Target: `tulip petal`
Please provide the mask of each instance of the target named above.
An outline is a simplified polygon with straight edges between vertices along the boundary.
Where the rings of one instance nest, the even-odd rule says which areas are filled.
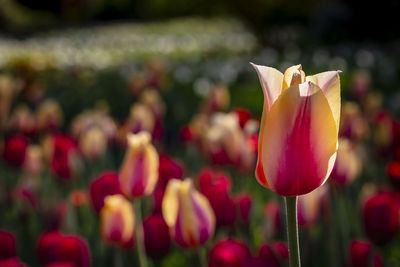
[[[303,70],[302,71],[302,66],[300,63],[299,65],[295,65],[288,68],[286,70],[283,77],[283,86],[282,91],[283,91],[292,86],[294,86],[303,83],[305,80],[305,74]]]
[[[279,71],[274,68],[249,63],[254,67],[257,72],[263,90],[264,96],[264,106],[263,110],[268,112],[274,103],[281,93],[282,89],[283,78],[283,74]]]
[[[338,140],[335,121],[329,104],[321,89],[316,85],[310,82],[306,82],[297,86],[291,87],[284,91],[273,105],[265,121],[266,131],[259,132],[262,139],[262,149],[261,158],[265,174],[272,191],[284,196],[292,196],[305,194],[310,192],[325,182],[331,171],[335,160]]]
[[[164,196],[162,203],[162,212],[164,219],[169,227],[172,227],[176,222],[178,215],[179,203],[177,194],[181,181],[177,179],[171,179],[168,184],[165,191]]]
[[[262,86],[264,97],[264,103],[263,110],[260,127],[260,132],[262,132],[264,127],[265,121],[265,117],[274,103],[281,93],[282,89],[283,78],[283,74],[279,71],[274,68],[254,64],[250,63],[255,69],[259,77],[260,82]],[[258,142],[258,155],[256,171],[256,177],[260,184],[268,188],[269,186],[264,174],[261,160],[262,146],[262,139],[260,134]]]
[[[340,112],[341,108],[340,85],[340,79],[339,75],[342,71],[329,71],[321,73],[315,75],[306,77],[306,81],[310,81],[320,87],[324,94],[327,99],[330,106],[336,123],[337,131],[339,130]]]

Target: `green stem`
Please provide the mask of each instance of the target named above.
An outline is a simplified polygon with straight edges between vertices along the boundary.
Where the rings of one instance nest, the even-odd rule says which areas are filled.
[[[147,267],[147,260],[145,252],[144,243],[144,236],[142,220],[141,201],[140,199],[135,199],[134,203],[136,219],[135,227],[136,243],[140,267]]]
[[[119,248],[115,248],[114,253],[114,267],[123,267],[123,261],[121,252]]]
[[[297,196],[293,197],[285,197],[285,202],[287,230],[288,239],[289,253],[289,263],[290,267],[300,267],[301,265],[300,259],[299,244],[298,232],[297,213]]]
[[[206,251],[204,246],[202,247],[197,250],[197,253],[199,258],[200,266],[203,267],[207,267],[208,265],[207,266]]]

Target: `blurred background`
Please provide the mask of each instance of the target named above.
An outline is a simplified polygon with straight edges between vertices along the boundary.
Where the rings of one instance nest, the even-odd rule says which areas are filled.
[[[307,75],[330,70],[341,70],[342,104],[339,153],[334,171],[325,186],[299,199],[299,218],[302,261],[304,266],[400,266],[400,239],[399,235],[400,183],[400,29],[397,25],[400,2],[395,0],[322,0],[287,1],[279,0],[194,0],[190,1],[142,0],[0,0],[0,266],[100,266],[131,266],[139,262],[134,237],[126,243],[116,242],[101,233],[101,213],[105,196],[118,194],[118,174],[126,149],[126,134],[148,131],[160,156],[159,180],[152,194],[144,198],[143,210],[145,247],[150,266],[288,266],[284,216],[281,198],[258,184],[254,176],[259,125],[264,97],[256,73],[248,62],[269,66],[282,70],[299,63]],[[191,177],[196,187],[210,202],[217,224],[206,243],[194,248],[183,247],[175,242],[162,216],[161,203],[169,179]]]

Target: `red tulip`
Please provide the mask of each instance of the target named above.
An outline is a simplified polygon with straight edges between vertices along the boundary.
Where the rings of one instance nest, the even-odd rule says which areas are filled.
[[[247,245],[241,241],[230,239],[224,239],[226,240],[221,240],[216,243],[209,253],[209,262],[208,267],[243,267],[247,266],[252,257],[251,258],[251,253]]]
[[[42,265],[46,265],[52,263],[63,262],[67,262],[73,264],[77,267],[90,267],[90,253],[89,248],[86,242],[81,238],[77,236],[72,235],[68,236],[63,235],[59,232],[55,231],[56,232],[51,232],[43,233],[39,239],[37,250],[38,257],[39,261]]]
[[[45,151],[47,156],[50,160],[52,171],[56,174],[61,178],[66,180],[70,180],[74,174],[78,171],[80,162],[79,161],[77,146],[76,142],[73,139],[66,135],[60,134],[54,134],[49,138],[45,144]]]
[[[5,260],[0,260],[0,267],[28,267],[28,266],[21,262],[20,262],[18,258],[14,257],[13,258],[9,258]]]
[[[238,117],[240,127],[243,129],[246,123],[251,119],[251,115],[250,111],[244,108],[238,108],[234,109],[234,111],[237,115]]]
[[[174,178],[177,179],[181,179],[183,176],[183,168],[181,163],[175,160],[174,160],[167,155],[163,154],[159,156],[159,170],[158,168],[159,177],[158,186],[165,188],[169,180]]]
[[[216,216],[217,225],[222,226],[233,225],[235,221],[236,217],[236,208],[235,203],[233,199],[229,193],[231,186],[231,181],[229,176],[222,172],[214,172],[210,169],[205,168],[207,169],[203,169],[198,178],[199,182],[200,191],[206,196],[210,203],[213,209]]]
[[[147,255],[155,259],[163,258],[169,252],[171,245],[171,240],[168,226],[161,215],[155,214],[147,217],[143,222],[144,238],[144,242]]]
[[[286,266],[288,261],[288,250],[284,243],[277,243],[279,244],[269,245],[265,244],[260,247],[258,257],[260,263],[259,266],[262,267],[277,267]]]
[[[5,260],[3,259],[11,258],[16,256],[16,240],[13,234],[7,231],[3,230],[0,229],[0,260]]]
[[[92,205],[96,212],[99,213],[104,204],[104,198],[110,195],[121,194],[121,192],[117,173],[112,171],[106,171],[99,175],[99,177],[92,181],[90,185],[90,196]]]
[[[400,207],[398,201],[395,197],[392,192],[381,192],[374,195],[365,201],[363,209],[363,214],[364,224],[365,230],[369,238],[375,243],[379,245],[387,243],[393,239],[398,232],[399,224],[399,209]]]
[[[350,261],[351,267],[365,267],[369,266],[376,267],[383,267],[383,264],[381,256],[377,253],[373,251],[372,245],[365,241],[355,240],[351,242],[350,247]]]
[[[17,167],[21,167],[23,164],[25,160],[26,153],[29,142],[27,138],[22,136],[16,135],[15,135],[6,139],[3,150],[3,158],[10,166]]]
[[[242,193],[237,196],[236,197],[236,204],[238,211],[238,217],[241,223],[246,224],[250,223],[249,222],[250,216],[251,216],[252,204],[253,201],[251,195],[247,193]]]
[[[264,95],[264,106],[260,129],[258,148],[258,162],[256,170],[256,175],[260,184],[283,196],[296,196],[306,194],[314,190],[323,184],[329,176],[335,162],[338,143],[338,138],[340,107],[340,84],[338,71],[330,71],[306,77],[300,65],[294,66],[287,69],[284,74],[273,68],[262,66],[253,65],[259,76]]]
[[[389,163],[387,167],[387,173],[391,182],[396,188],[400,188],[400,161],[393,161]]]

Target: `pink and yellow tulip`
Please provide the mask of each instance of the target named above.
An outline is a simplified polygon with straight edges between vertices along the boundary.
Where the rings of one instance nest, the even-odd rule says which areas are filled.
[[[121,245],[121,246],[129,241],[133,236],[135,219],[133,209],[131,204],[121,195],[112,195],[106,197],[104,201],[104,205],[102,209],[100,214],[101,220],[101,233],[102,237],[106,242]]]
[[[165,193],[162,205],[162,212],[165,220],[170,229],[171,234],[173,238],[180,246],[188,248],[198,247],[203,244],[213,235],[215,228],[215,216],[210,204],[206,198],[206,197],[194,189],[192,181],[193,180],[187,179],[183,181],[175,179],[172,179],[168,184]]]
[[[126,153],[124,161],[120,169],[119,175],[121,190],[126,197],[133,198],[138,198],[146,195],[150,195],[153,191],[158,179],[158,174],[159,158],[155,147],[150,143],[151,137],[149,133],[145,132],[141,132],[137,134],[128,134],[128,149]]]
[[[259,182],[276,193],[283,196],[296,196],[306,194],[321,186],[329,176],[334,165],[338,144],[338,136],[340,112],[340,88],[339,71],[329,71],[306,77],[300,65],[290,67],[283,74],[274,68],[252,64],[258,74],[264,95],[264,105],[260,129],[258,149],[258,161],[256,169],[256,175]]]

